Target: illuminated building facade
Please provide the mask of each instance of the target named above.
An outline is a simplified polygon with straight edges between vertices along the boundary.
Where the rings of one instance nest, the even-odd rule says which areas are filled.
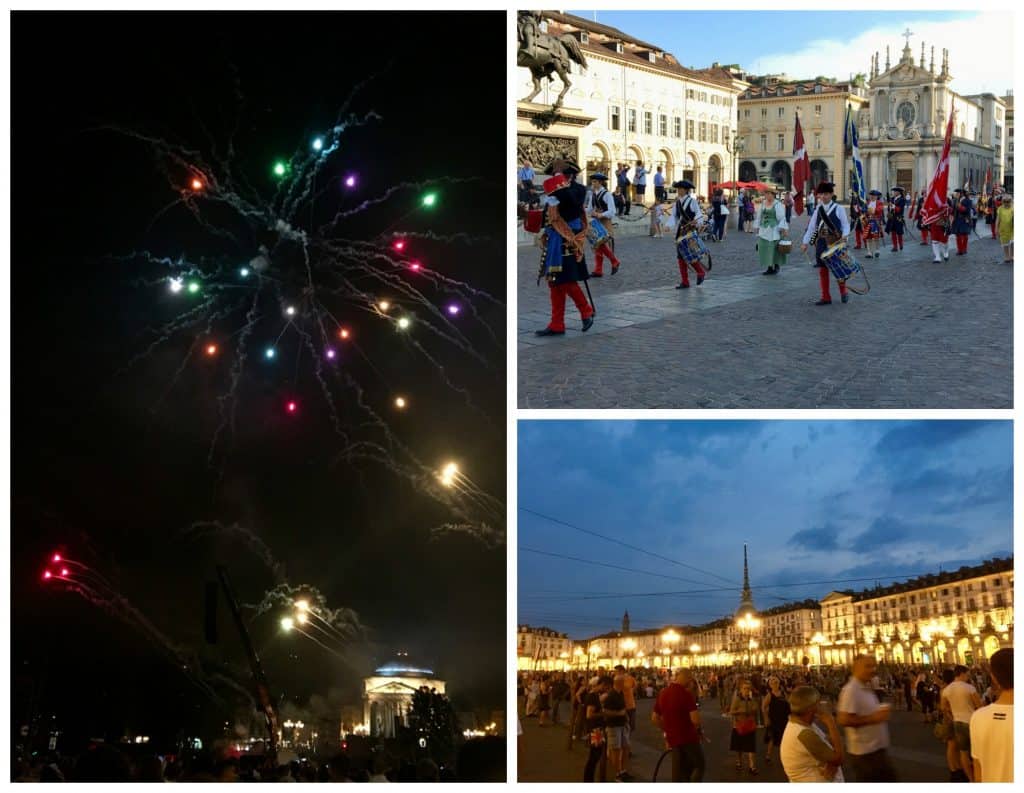
[[[533,627],[526,625],[519,625],[517,631],[517,668],[522,671],[530,670],[545,671],[558,670],[566,668],[573,649],[573,644],[568,635],[545,627]]]
[[[431,669],[410,662],[408,654],[399,653],[396,658],[376,670],[374,674],[364,679],[363,713],[364,723],[354,732],[383,737],[395,737],[398,727],[405,726],[414,693],[422,688],[433,689],[441,694],[445,694],[445,681],[438,679]]]

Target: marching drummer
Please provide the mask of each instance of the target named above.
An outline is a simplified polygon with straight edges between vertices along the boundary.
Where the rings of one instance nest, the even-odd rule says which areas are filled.
[[[697,286],[701,285],[705,278],[706,272],[702,266],[698,255],[691,256],[687,259],[680,255],[678,243],[683,236],[693,233],[696,238],[696,229],[704,219],[704,215],[699,203],[691,193],[694,188],[694,184],[687,180],[679,180],[672,185],[681,195],[677,196],[673,210],[673,219],[676,225],[677,259],[681,280],[675,289],[686,289],[690,287],[688,269],[691,265],[697,274]]]
[[[606,255],[612,264],[611,275],[617,274],[621,263],[614,253],[613,220],[616,210],[613,198],[607,189],[608,177],[601,173],[595,173],[590,177],[591,189],[588,194],[585,206],[587,217],[598,221],[607,233],[608,241],[595,248],[595,269],[590,275],[597,278],[603,277],[603,268],[604,258]]]
[[[834,201],[834,184],[830,182],[822,182],[816,187],[817,203],[802,239],[801,251],[805,252],[812,241],[815,245],[815,267],[819,269],[821,297],[814,305],[830,305],[832,301],[829,288],[830,270],[822,259],[822,254],[834,243],[845,240],[850,235],[850,226],[846,211],[842,206]],[[840,296],[843,303],[848,303],[848,294],[845,281],[838,281]]]
[[[890,203],[890,209],[889,228],[891,236],[893,252],[903,251],[903,241],[905,230],[905,212],[907,204],[904,188],[896,186],[891,189],[892,197]]]

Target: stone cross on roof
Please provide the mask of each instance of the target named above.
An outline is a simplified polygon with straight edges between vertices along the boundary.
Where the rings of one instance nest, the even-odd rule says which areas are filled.
[[[906,44],[909,48],[909,39],[913,34],[908,27],[901,35],[906,38],[907,41]]]

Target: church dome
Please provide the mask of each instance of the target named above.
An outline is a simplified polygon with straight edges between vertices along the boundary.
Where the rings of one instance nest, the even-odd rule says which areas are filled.
[[[402,677],[406,676],[423,677],[434,677],[434,672],[429,666],[410,657],[408,653],[399,652],[375,670],[374,675],[382,676]]]

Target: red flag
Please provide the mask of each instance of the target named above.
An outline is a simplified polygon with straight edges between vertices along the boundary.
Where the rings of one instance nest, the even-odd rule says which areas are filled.
[[[798,215],[803,215],[803,199],[806,183],[811,177],[810,164],[798,115],[795,122],[793,155],[794,159],[793,174],[793,188],[796,192],[794,203],[794,209]]]
[[[989,167],[986,173],[985,180],[983,188],[983,195],[988,195],[989,191],[989,186],[991,178],[991,167]]]
[[[947,126],[942,153],[932,180],[928,188],[926,198],[921,211],[921,225],[929,225],[938,219],[946,212],[948,205],[949,158],[954,120],[955,108],[951,108],[950,117]]]

